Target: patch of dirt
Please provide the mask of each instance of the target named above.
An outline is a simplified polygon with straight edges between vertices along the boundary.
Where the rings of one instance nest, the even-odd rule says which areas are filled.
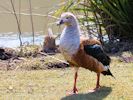
[[[121,56],[120,59],[120,61],[127,63],[133,63],[133,57],[125,57]]]
[[[65,68],[69,67],[69,64],[58,62],[56,63],[50,63],[46,64],[48,69],[57,68]]]
[[[56,53],[49,54],[41,52],[36,52],[35,55],[33,54],[29,56],[20,56],[14,55],[15,50],[14,52],[12,49],[12,53],[10,49],[10,53],[8,48],[8,51],[4,49],[1,48],[0,51],[2,55],[0,59],[0,70],[15,70],[19,69],[22,70],[20,69],[25,70],[37,70],[42,69],[40,70],[44,69],[42,70],[46,69],[61,68],[66,68],[70,66],[66,63],[60,62],[55,60],[54,62],[51,62],[51,60],[47,61],[47,59],[45,62],[45,60],[49,55],[52,56],[56,55]],[[8,54],[7,53],[11,55],[10,57],[6,57],[8,56],[4,54]]]

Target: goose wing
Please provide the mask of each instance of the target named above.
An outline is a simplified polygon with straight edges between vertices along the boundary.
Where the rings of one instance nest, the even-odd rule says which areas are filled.
[[[94,45],[84,45],[84,50],[86,53],[87,54],[94,57],[95,58],[105,66],[109,65],[111,61],[110,57],[106,54],[101,46],[102,45],[96,44],[92,44]]]

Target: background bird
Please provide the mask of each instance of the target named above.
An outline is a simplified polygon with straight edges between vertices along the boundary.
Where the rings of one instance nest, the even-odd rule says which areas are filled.
[[[73,93],[77,93],[78,91],[78,89],[76,87],[76,82],[78,74],[78,70],[80,66],[81,67],[88,69],[97,73],[97,79],[96,88],[91,92],[93,92],[99,89],[100,87],[100,82],[99,84],[100,78],[100,73],[102,73],[104,75],[110,75],[114,77],[110,71],[109,69],[109,65],[111,61],[111,60],[107,54],[104,51],[102,47],[100,42],[97,40],[96,39],[80,38],[80,34],[81,32],[79,26],[78,20],[77,19],[73,14],[69,12],[66,12],[62,14],[60,19],[58,23],[58,25],[64,24],[65,26],[65,28],[63,30],[60,38],[60,42],[59,46],[60,50],[64,57],[70,64],[72,66],[75,68],[74,85],[73,89]]]

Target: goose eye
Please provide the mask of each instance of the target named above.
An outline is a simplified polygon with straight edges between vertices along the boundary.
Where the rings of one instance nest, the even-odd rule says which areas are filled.
[[[66,17],[66,19],[69,19],[69,17]]]

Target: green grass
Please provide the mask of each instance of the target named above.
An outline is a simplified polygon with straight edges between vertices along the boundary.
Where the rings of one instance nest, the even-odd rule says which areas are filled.
[[[73,68],[60,69],[42,70],[32,70],[28,71],[24,70],[8,71],[0,71],[0,100],[61,100],[59,99],[66,100],[133,100],[133,64],[131,63],[124,63],[119,61],[117,57],[112,57],[111,70],[114,75],[116,79],[109,77],[101,75],[101,84],[102,88],[97,92],[95,93],[88,93],[88,90],[93,88],[95,87],[96,79],[96,74],[85,69],[81,68],[80,67],[77,87],[78,85],[79,93],[75,95],[73,95],[67,96],[66,94],[67,90],[71,90],[73,86],[73,80],[74,72]]]

